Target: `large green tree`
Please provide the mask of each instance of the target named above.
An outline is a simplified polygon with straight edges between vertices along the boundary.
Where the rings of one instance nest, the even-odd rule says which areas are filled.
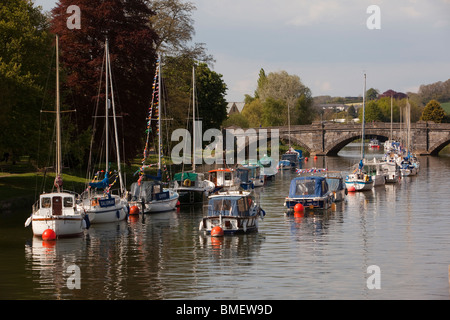
[[[421,120],[426,121],[433,121],[437,123],[441,123],[444,119],[446,115],[445,111],[441,106],[439,102],[435,100],[430,100],[424,109],[421,118]]]
[[[9,153],[11,158],[15,160],[22,155],[28,155],[32,158],[38,158],[40,108],[54,107],[54,100],[51,94],[52,80],[48,78],[50,68],[52,61],[52,38],[49,34],[46,17],[41,13],[40,8],[36,8],[31,1],[19,0],[9,0],[0,4],[0,125],[0,151]]]

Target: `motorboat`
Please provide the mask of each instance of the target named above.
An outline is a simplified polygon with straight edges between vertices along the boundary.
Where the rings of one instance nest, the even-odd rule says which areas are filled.
[[[315,209],[329,209],[334,201],[334,194],[329,188],[326,178],[321,176],[306,176],[302,177],[297,177],[291,180],[289,194],[285,199],[285,203],[284,204],[287,209],[294,209],[295,205],[299,203],[303,205],[304,208]]]
[[[266,214],[255,200],[250,191],[234,190],[227,190],[209,196],[208,204],[205,209],[205,215],[200,222],[199,226],[199,230],[212,235],[212,232],[219,228],[223,234],[246,233],[258,231],[258,223]]]

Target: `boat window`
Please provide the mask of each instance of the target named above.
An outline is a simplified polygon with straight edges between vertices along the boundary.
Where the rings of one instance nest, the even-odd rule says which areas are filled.
[[[314,195],[315,193],[315,181],[313,180],[306,180],[302,181],[304,182],[300,181],[297,183],[296,194],[299,195]]]
[[[324,179],[322,182],[322,193],[325,194],[328,190],[328,186],[326,181]]]
[[[214,211],[229,211],[231,208],[231,201],[229,200],[219,200],[214,202]]]
[[[240,198],[238,201],[238,209],[239,213],[244,213],[248,211],[247,202],[247,198]]]
[[[64,205],[64,207],[73,207],[73,198],[71,197],[64,197],[63,201]]]
[[[161,191],[161,186],[159,185],[154,185],[153,187],[153,191],[154,195],[156,193],[160,193]]]
[[[51,206],[51,198],[47,197],[43,198],[42,197],[41,203],[42,201],[42,208],[50,208]]]
[[[225,172],[224,179],[227,180],[231,180],[232,178],[231,172]]]

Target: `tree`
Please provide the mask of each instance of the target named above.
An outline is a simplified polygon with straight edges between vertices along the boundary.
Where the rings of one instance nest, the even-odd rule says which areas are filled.
[[[367,103],[365,109],[365,121],[367,122],[380,121],[385,121],[383,114],[376,101],[372,100]],[[359,108],[359,118],[362,122],[362,118],[363,108]]]
[[[0,116],[0,151],[10,153],[12,160],[17,160],[20,155],[28,155],[35,160],[38,156],[39,122],[41,107],[48,110],[48,106],[54,107],[54,96],[53,91],[54,77],[48,79],[48,87],[46,85],[52,62],[52,38],[49,34],[46,17],[41,13],[40,8],[34,8],[32,1],[16,0],[9,0],[0,5]],[[43,123],[44,127],[52,127],[51,123]]]
[[[227,117],[227,103],[225,99],[227,88],[222,75],[210,70],[206,63],[201,63],[196,67],[197,89],[197,98],[199,109],[199,116],[202,120],[203,126],[203,130],[207,130],[211,128],[219,129],[222,123]]]
[[[277,100],[271,97],[267,97],[263,103],[262,114],[261,116],[262,126],[266,127],[271,126],[277,126],[288,125],[287,113],[288,109],[285,100],[279,99]]]
[[[287,112],[290,111],[290,116],[291,124],[306,124],[311,122],[316,113],[313,107],[314,102],[311,93],[310,89],[303,84],[298,76],[294,75],[290,75],[285,71],[274,73],[269,73],[266,77],[263,68],[258,81],[257,95],[263,104],[265,109],[278,110],[281,114],[273,114],[271,119],[269,114],[264,115],[263,110],[263,123],[274,123],[271,125],[280,125],[280,116],[284,116],[285,120],[281,123],[288,125],[288,117]],[[271,99],[266,106],[266,101],[270,98]],[[282,110],[285,105],[286,109]]]
[[[366,91],[366,96],[367,100],[373,100],[377,99],[378,95],[378,91],[376,89],[372,88],[371,88]]]
[[[246,103],[242,111],[242,115],[248,120],[248,123],[249,127],[258,127],[263,124],[262,123],[262,114],[263,106],[260,100],[261,99],[256,99],[252,98],[251,101],[246,99]],[[249,97],[251,96],[245,95]]]
[[[115,94],[119,114],[123,115],[125,150],[126,159],[133,158],[142,147],[142,139],[136,137],[145,131],[148,106],[151,98],[156,58],[155,42],[158,38],[148,22],[153,13],[144,0],[127,1],[123,0],[106,0],[99,2],[95,2],[88,0],[78,0],[77,4],[81,12],[81,29],[67,29],[67,18],[71,15],[66,13],[68,7],[73,4],[73,0],[60,0],[52,11],[51,30],[60,36],[61,60],[61,65],[65,67],[67,75],[66,91],[70,93],[70,104],[78,110],[78,117],[82,131],[87,130],[93,123],[92,117],[96,104],[105,105],[104,89],[99,87],[100,78],[104,71],[103,62],[105,42],[107,38],[109,43]]]
[[[155,42],[157,52],[164,56],[188,56],[192,59],[204,62],[213,62],[213,57],[206,54],[206,50],[203,43],[195,43],[193,47],[188,46],[195,33],[192,16],[196,8],[193,2],[188,1],[184,2],[181,0],[154,0],[149,3],[150,8],[156,14],[150,17],[150,23],[152,27],[158,35],[158,39]]]
[[[440,123],[442,122],[446,115],[445,111],[444,110],[441,106],[439,102],[435,100],[430,100],[423,111],[421,118],[421,120],[426,121],[433,121],[436,123]]]

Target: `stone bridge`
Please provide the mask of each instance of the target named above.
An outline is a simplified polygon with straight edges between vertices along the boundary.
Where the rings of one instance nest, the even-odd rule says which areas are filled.
[[[267,131],[268,140],[271,140],[271,135],[274,130],[278,130],[280,140],[288,142],[290,137],[291,143],[302,147],[312,155],[325,155],[329,156],[336,155],[344,146],[353,141],[361,138],[362,129],[360,124],[347,124],[323,122],[314,122],[310,125],[295,125],[290,127],[290,132],[288,126],[278,127],[273,127],[253,128],[256,133],[263,129]],[[419,121],[411,124],[410,130],[412,151],[419,155],[437,155],[444,147],[450,143],[450,123],[439,123]],[[406,141],[407,137],[406,129],[404,124],[396,123],[392,123],[392,138],[391,135],[391,123],[376,122],[365,124],[365,135],[366,139],[375,138],[383,142],[391,138],[398,141]],[[248,136],[249,129],[244,130],[244,134]],[[234,134],[238,138],[239,134]],[[228,129],[237,129],[235,128],[225,128]]]

